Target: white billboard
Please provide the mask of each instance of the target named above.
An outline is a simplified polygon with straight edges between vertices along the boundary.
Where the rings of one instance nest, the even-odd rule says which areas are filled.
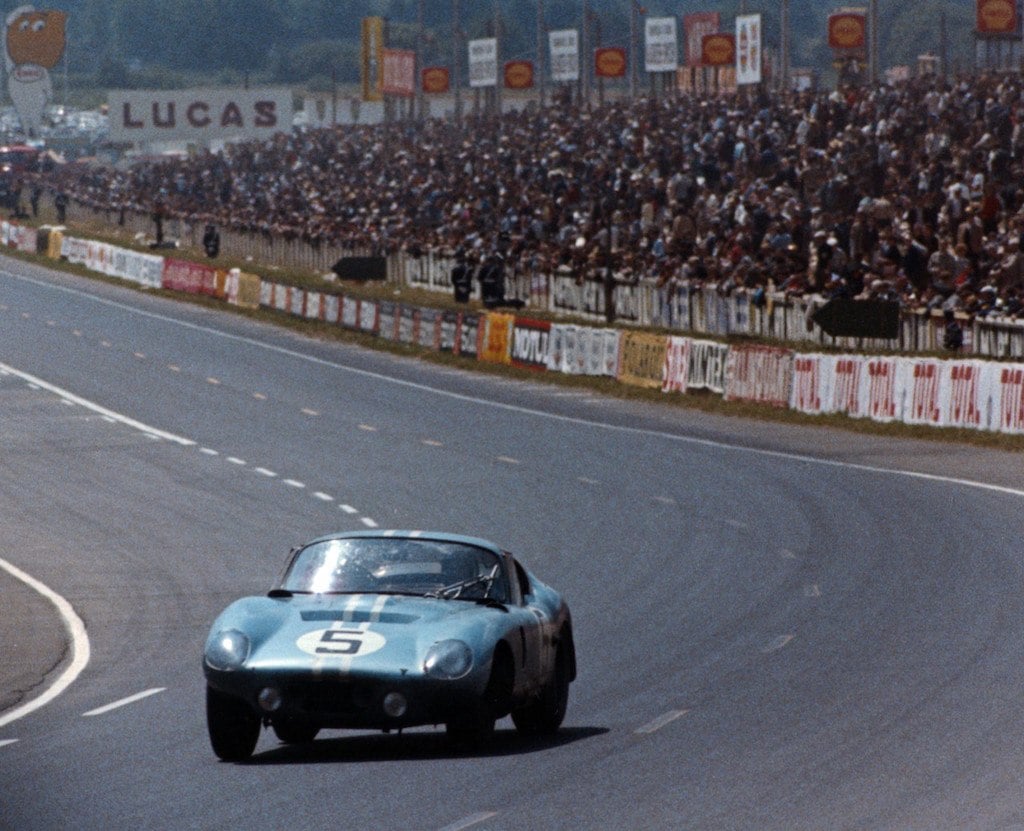
[[[555,82],[574,82],[580,80],[579,40],[577,30],[572,29],[549,31],[549,37],[551,80]]]
[[[737,75],[736,80],[738,85],[762,83],[762,31],[760,14],[738,15],[736,21],[736,71]]]
[[[678,51],[676,17],[661,17],[659,18],[646,18],[645,23],[645,69],[647,73],[664,72],[675,72],[678,67]]]
[[[497,64],[497,39],[493,38],[469,40],[468,50],[469,86],[475,88],[497,86],[498,69]]]
[[[111,141],[138,144],[154,142],[191,142],[207,144],[229,140],[259,139],[291,130],[293,114],[292,91],[285,88],[230,89],[197,89],[182,90],[115,90],[108,93],[110,133]]]

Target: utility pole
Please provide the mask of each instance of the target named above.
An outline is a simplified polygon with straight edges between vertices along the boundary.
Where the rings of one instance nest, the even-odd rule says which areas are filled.
[[[581,30],[582,40],[580,45],[581,71],[580,85],[581,93],[581,105],[589,108],[591,91],[590,82],[590,72],[587,57],[590,52],[591,35],[590,37],[591,13],[589,0],[582,0],[583,17]]]
[[[536,25],[536,65],[539,81],[539,91],[540,105],[544,107],[546,100],[546,90],[547,82],[544,59],[546,46],[545,41],[544,7],[543,0],[537,0]]]
[[[782,94],[787,94],[790,90],[790,48],[791,44],[790,39],[789,0],[782,0],[781,9],[781,28],[780,83],[779,88]]]
[[[499,119],[502,113],[502,91],[504,84],[504,75],[501,58],[502,54],[501,42],[502,28],[498,0],[494,0],[493,8],[494,24],[493,23],[496,53],[495,57],[496,67],[496,82],[494,92],[494,97],[496,113]]]
[[[452,57],[451,80],[454,90],[455,123],[461,127],[462,113],[461,82],[460,71],[462,52],[462,38],[460,14],[460,0],[453,0],[453,33],[452,42],[453,48]]]
[[[870,29],[869,36],[869,80],[872,85],[877,84],[878,74],[878,7],[877,0],[870,0],[869,9],[869,25]]]
[[[629,54],[630,72],[629,95],[631,100],[636,99],[638,70],[639,52],[637,43],[638,27],[638,17],[639,11],[638,4],[638,0],[631,0],[630,7],[630,21]]]
[[[425,115],[424,110],[424,98],[421,79],[422,75],[423,61],[422,55],[425,45],[424,0],[417,0],[417,25],[418,31],[416,49],[414,53],[414,74],[416,118],[423,121]]]

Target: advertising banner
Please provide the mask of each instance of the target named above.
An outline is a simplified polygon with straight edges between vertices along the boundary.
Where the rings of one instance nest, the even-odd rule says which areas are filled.
[[[794,355],[793,366],[793,380],[790,401],[790,408],[800,412],[817,415],[829,412],[831,403],[828,386],[832,374],[830,369],[834,361],[828,356],[809,354]]]
[[[792,380],[793,354],[790,350],[774,347],[750,346],[752,347],[736,346],[729,349],[726,368],[725,400],[741,400],[767,404],[777,407],[786,407],[789,403]]]
[[[672,17],[645,18],[645,69],[647,73],[670,72],[675,72],[678,67],[678,52],[676,18]]]
[[[382,92],[386,94],[405,97],[412,97],[415,92],[415,72],[416,54],[413,50],[390,49],[382,49],[381,53],[382,63]]]
[[[619,47],[601,47],[594,50],[594,68],[595,76],[599,78],[622,78],[626,76],[627,60],[627,52],[625,48]]]
[[[721,23],[720,12],[700,12],[683,15],[684,43],[684,62],[686,66],[693,67],[701,66],[704,62],[703,57],[703,44],[704,38],[719,32]]]
[[[862,384],[867,384],[861,399],[867,410],[860,414],[879,422],[888,422],[896,420],[901,413],[900,387],[898,383],[898,359],[893,357],[868,358],[864,364],[865,371],[862,375]]]
[[[549,44],[551,75],[551,80],[555,82],[574,82],[580,79],[579,38],[577,30],[572,29],[549,31]]]
[[[853,12],[838,12],[830,15],[828,19],[828,42],[831,49],[838,50],[862,50],[866,47],[867,18],[865,14]]]
[[[450,88],[450,72],[447,67],[439,66],[425,67],[422,72],[422,89],[424,93],[431,94],[443,94],[449,92]]]
[[[538,370],[546,370],[548,363],[549,338],[551,327],[550,322],[517,317],[514,322],[512,335],[511,356],[511,363],[516,366]]]
[[[736,50],[736,40],[733,34],[718,33],[705,36],[702,42],[702,61],[704,65],[711,67],[734,67],[737,59]]]
[[[362,100],[368,102],[379,102],[383,100],[382,79],[382,53],[384,46],[384,20],[380,17],[368,17],[361,20],[361,39],[360,72]]]
[[[253,89],[127,90],[111,91],[108,96],[109,106],[110,140],[114,142],[135,143],[159,141],[188,141],[200,143],[227,140],[266,139],[277,132],[290,131],[292,122],[292,92],[285,88],[259,88]]]
[[[999,367],[995,374],[995,379],[992,385],[993,415],[991,427],[1000,432],[1017,434],[1024,433],[1024,366],[1018,364]]]
[[[200,263],[168,258],[164,262],[164,269],[161,288],[189,293],[216,296],[216,270]]]
[[[690,355],[692,340],[686,337],[670,336],[668,340],[662,382],[662,391],[685,393],[688,388]]]
[[[505,88],[515,90],[531,89],[534,84],[534,70],[532,61],[524,60],[505,62],[503,75]]]
[[[512,331],[515,321],[515,316],[511,314],[493,312],[485,314],[484,327],[484,333],[479,356],[480,360],[495,363],[507,364],[511,362]]]
[[[762,80],[762,39],[761,14],[752,14],[736,16],[735,32],[737,53],[736,66],[736,81],[737,85],[759,84]]]
[[[992,365],[976,361],[951,362],[947,368],[948,378],[947,392],[944,409],[945,413],[944,425],[954,427],[976,429],[983,429],[989,426],[986,408],[988,396],[983,396],[985,385],[983,379],[986,373],[986,368]]]
[[[661,389],[663,382],[663,374],[668,343],[666,336],[635,332],[624,332],[621,337],[618,375],[617,379],[630,385],[654,389]]]
[[[33,139],[39,136],[46,107],[52,97],[52,82],[49,72],[57,66],[65,52],[67,15],[62,11],[36,10],[32,5],[19,5],[5,18],[5,66],[7,77],[7,89],[24,133]]]
[[[982,36],[1008,36],[1016,34],[1018,26],[1018,14],[1015,0],[976,0],[976,32]]]
[[[468,57],[469,87],[474,88],[493,87],[497,86],[497,39],[493,38],[470,40],[468,46]]]

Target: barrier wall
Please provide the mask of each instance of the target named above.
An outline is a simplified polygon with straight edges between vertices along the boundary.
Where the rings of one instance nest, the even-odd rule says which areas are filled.
[[[9,222],[1,222],[0,235],[6,245],[24,250],[44,247],[47,254],[139,285],[212,296],[246,308],[261,307],[366,333],[385,339],[482,360],[561,373],[613,377],[621,382],[679,395],[704,390],[732,400],[751,401],[814,415],[839,414],[878,421],[1024,434],[1024,363],[916,357],[797,352],[777,347],[727,344],[689,337],[551,322],[509,313],[438,310],[385,301],[376,301],[278,284],[235,269],[227,273],[202,264],[133,251],[49,230],[46,240]],[[638,319],[655,310],[661,323],[683,317],[746,334],[766,312],[737,297],[725,297],[678,288],[660,294],[656,304],[645,306],[642,293],[635,294],[633,308]],[[576,285],[573,296],[595,305],[599,301],[582,285]],[[440,273],[441,265],[426,258],[423,274]]]

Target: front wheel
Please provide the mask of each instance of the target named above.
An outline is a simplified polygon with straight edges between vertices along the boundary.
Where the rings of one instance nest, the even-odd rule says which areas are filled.
[[[509,712],[514,682],[514,669],[510,657],[503,651],[495,654],[490,678],[481,698],[476,702],[462,715],[446,722],[446,730],[450,739],[457,745],[473,747],[480,747],[494,735],[495,721]]]
[[[208,686],[206,700],[207,723],[209,736],[213,751],[223,761],[242,761],[252,755],[258,740],[260,728],[260,717],[243,701]]]
[[[512,720],[520,734],[535,736],[554,734],[562,724],[567,708],[570,679],[570,668],[569,649],[565,643],[560,643],[557,649],[552,677],[544,687],[539,696],[528,703],[512,711]]]

